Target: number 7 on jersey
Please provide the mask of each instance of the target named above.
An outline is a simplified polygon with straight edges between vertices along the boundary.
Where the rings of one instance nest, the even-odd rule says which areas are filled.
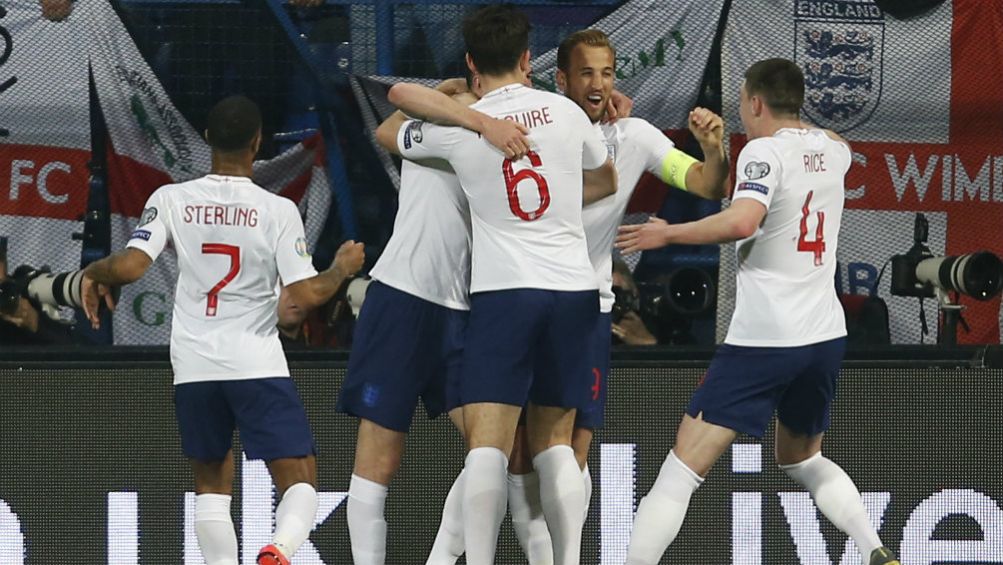
[[[218,293],[235,278],[240,269],[240,247],[231,245],[218,243],[202,243],[202,254],[219,254],[228,256],[230,259],[230,266],[228,271],[225,276],[210,289],[207,295],[206,316],[213,317],[217,315],[218,299]]]

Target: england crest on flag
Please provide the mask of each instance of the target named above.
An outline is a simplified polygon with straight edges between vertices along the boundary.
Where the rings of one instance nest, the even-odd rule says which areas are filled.
[[[884,13],[872,0],[802,0],[795,3],[795,59],[805,75],[805,101],[803,110],[809,120],[818,125],[841,133],[851,130],[867,121],[876,109],[881,96],[884,30]]]

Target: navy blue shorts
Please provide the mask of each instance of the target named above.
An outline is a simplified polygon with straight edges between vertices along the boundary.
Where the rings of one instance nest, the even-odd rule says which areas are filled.
[[[486,402],[523,406],[529,401],[537,405],[578,409],[587,406],[593,381],[591,357],[584,354],[592,345],[598,314],[598,291],[554,291],[534,289],[514,289],[478,293],[471,296],[471,310],[463,361],[461,400],[463,404]]]
[[[800,347],[747,347],[724,344],[719,347],[701,384],[693,394],[686,413],[695,418],[701,411],[705,421],[756,437],[762,437],[775,411],[779,420],[793,432],[811,436],[824,432],[829,426],[830,407],[835,395],[839,371],[845,351],[845,337]]]
[[[183,452],[187,457],[200,461],[218,461],[225,458],[232,445],[234,428],[238,429],[243,448],[248,458],[269,461],[282,458],[307,456],[315,454],[315,446],[304,408],[292,379],[287,377],[277,377],[188,383],[175,385],[175,407]]]
[[[386,428],[402,432],[408,432],[419,398],[423,401],[428,416],[433,418],[459,405],[459,378],[468,312],[444,307],[373,280],[369,287],[355,329],[346,377],[337,404],[337,411],[371,421]]]
[[[600,313],[593,336],[593,342],[589,351],[592,361],[592,380],[588,405],[577,412],[576,416],[575,427],[593,430],[603,427],[604,423],[604,416],[607,394],[607,382],[609,377],[612,334],[612,317],[610,313]]]

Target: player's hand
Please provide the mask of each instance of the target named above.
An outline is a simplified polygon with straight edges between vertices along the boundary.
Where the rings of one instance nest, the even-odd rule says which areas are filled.
[[[96,330],[100,328],[100,317],[99,312],[101,303],[104,302],[110,311],[114,311],[116,304],[110,288],[106,285],[97,283],[85,273],[81,283],[81,294],[84,311],[87,318],[91,323],[92,328]]]
[[[619,322],[612,325],[612,333],[620,339],[624,344],[636,346],[643,345],[657,345],[657,340],[649,331],[640,317],[636,312],[628,311]]]
[[[723,119],[713,112],[705,108],[697,107],[689,113],[688,122],[689,129],[702,147],[719,147],[723,144],[724,128]]]
[[[618,90],[614,89],[611,94],[609,101],[608,101],[606,114],[603,123],[613,124],[619,119],[630,117],[633,106],[633,100]]]
[[[528,128],[513,120],[490,118],[484,122],[481,134],[489,143],[499,149],[508,159],[518,160],[525,156],[530,150],[529,140],[526,136],[529,132]]]
[[[68,18],[73,9],[73,4],[71,0],[39,0],[42,10],[42,16],[48,20],[55,22],[61,22]]]
[[[618,235],[616,239],[616,247],[624,254],[663,247],[671,243],[670,238],[672,226],[660,218],[650,218],[647,223],[620,226]]]
[[[351,239],[342,244],[336,254],[334,261],[334,266],[342,272],[346,278],[351,276],[358,272],[362,267],[365,259],[364,248],[364,243],[357,243]]]

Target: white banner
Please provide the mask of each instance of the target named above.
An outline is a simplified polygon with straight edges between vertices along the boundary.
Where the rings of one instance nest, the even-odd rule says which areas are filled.
[[[12,269],[20,264],[47,265],[58,271],[79,267],[81,244],[69,237],[83,228],[80,219],[86,208],[87,163],[90,157],[87,62],[85,45],[87,41],[82,22],[52,22],[42,17],[42,8],[37,0],[12,0],[0,6],[0,178],[4,181],[0,195],[0,236],[9,237],[9,264]]]
[[[723,0],[683,0],[668,2],[661,0],[630,0],[593,26],[609,35],[617,53],[616,87],[634,99],[633,113],[663,130],[685,128],[688,114],[695,104],[721,14]],[[536,87],[556,90],[555,77],[557,52],[555,48],[533,59],[533,80]]]
[[[944,143],[948,140],[950,115],[952,3],[946,2],[922,17],[900,20],[885,15],[873,0],[748,0],[732,3],[722,44],[722,83],[725,118],[731,132],[741,130],[738,112],[738,96],[745,72],[753,63],[773,56],[796,60],[805,72],[806,84],[804,117],[809,121],[859,141],[886,141],[892,139],[904,142]]]

